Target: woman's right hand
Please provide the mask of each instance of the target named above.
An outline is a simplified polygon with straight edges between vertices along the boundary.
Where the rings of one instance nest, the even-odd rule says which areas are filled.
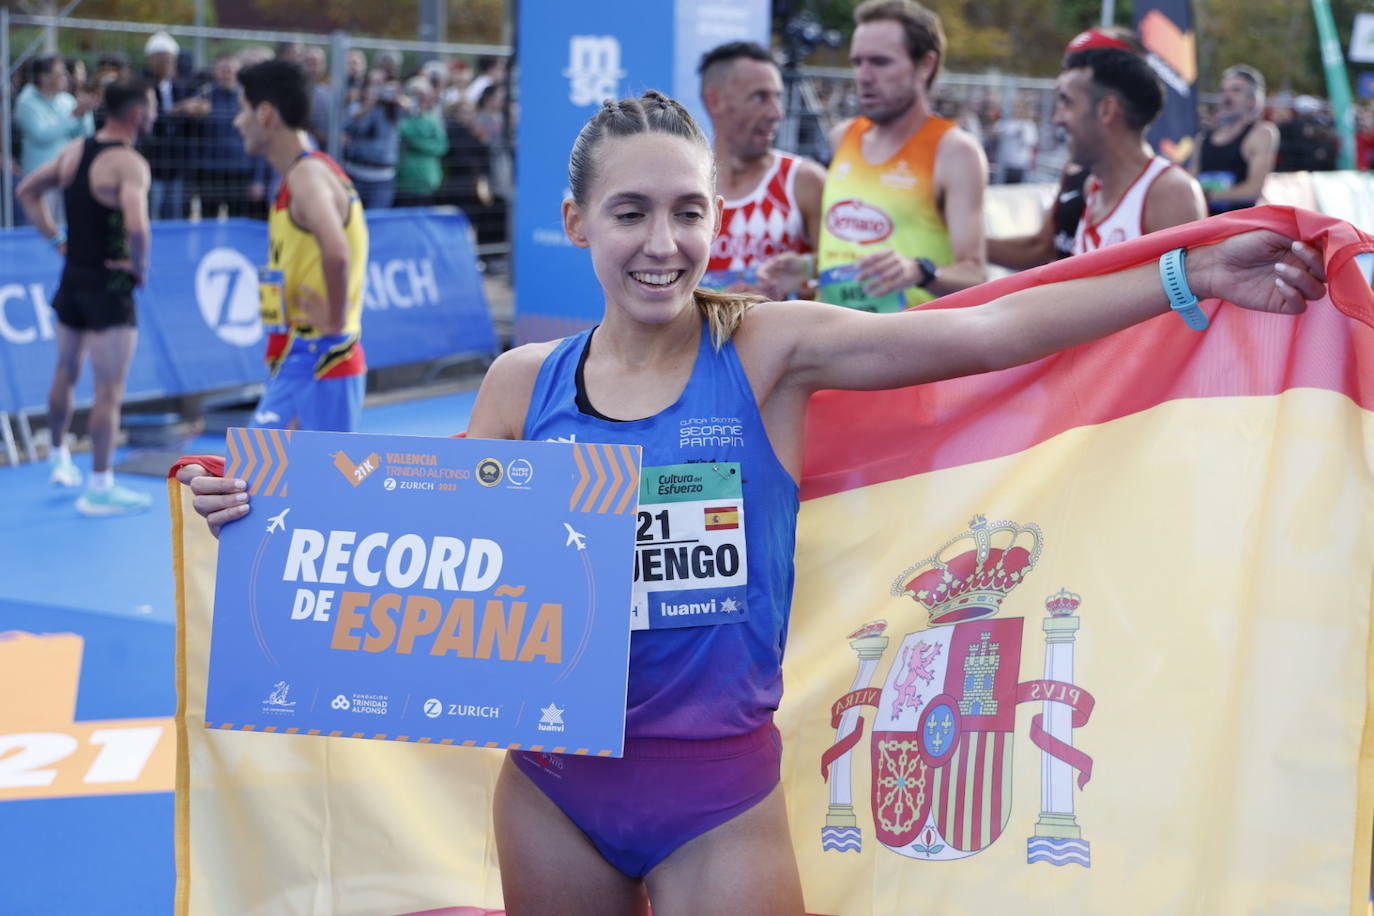
[[[204,468],[197,464],[188,464],[177,471],[177,480],[192,487],[194,510],[206,519],[211,534],[217,538],[223,525],[246,516],[250,510],[245,481],[229,478],[206,475]]]

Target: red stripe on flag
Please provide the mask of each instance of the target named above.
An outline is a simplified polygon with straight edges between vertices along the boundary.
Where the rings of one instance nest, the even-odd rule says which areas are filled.
[[[1000,732],[993,733],[994,744],[992,778],[993,788],[990,801],[990,820],[989,845],[997,839],[1001,832],[1003,821],[1002,815],[1003,785],[1005,778],[1003,770],[1004,761],[1003,757],[1006,739],[1006,733]]]
[[[982,849],[983,827],[983,819],[985,812],[984,802],[986,750],[987,732],[978,732],[976,740],[977,744],[972,801],[970,849]]]
[[[1374,297],[1354,256],[1374,250],[1374,240],[1341,220],[1287,207],[1262,207],[1198,221],[998,280],[925,304],[924,308],[970,307],[1032,285],[1093,275],[1152,261],[1175,247],[1207,244],[1251,229],[1266,228],[1324,246],[1331,300],[1311,304],[1302,317],[1266,314],[1209,301],[1203,307],[1214,323],[1205,333],[1190,332],[1175,315],[1163,315],[1127,330],[1022,367],[904,389],[880,392],[818,392],[810,401],[801,497],[807,499],[1019,452],[1073,428],[1103,423],[1176,399],[1270,395],[1302,386],[1341,392],[1366,409],[1374,409],[1374,361],[1358,362],[1357,353],[1374,350]]]
[[[957,778],[955,789],[956,794],[953,824],[953,835],[948,837],[952,845],[961,850],[968,849],[966,842],[968,834],[965,818],[965,804],[968,793],[967,778],[970,733],[966,732],[960,736],[960,745]]]
[[[949,831],[949,807],[950,785],[952,778],[952,766],[947,765],[936,770],[940,775],[940,792],[937,823],[940,832],[948,843]]]

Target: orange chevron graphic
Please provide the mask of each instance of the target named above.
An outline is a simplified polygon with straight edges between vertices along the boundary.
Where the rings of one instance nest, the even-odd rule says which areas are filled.
[[[606,466],[610,469],[611,478],[605,497],[597,511],[601,513],[607,512],[624,479],[618,462],[613,452],[613,445],[601,445],[606,454]]]
[[[260,493],[267,475],[273,463],[272,457],[268,449],[266,431],[261,428],[254,428],[253,433],[253,439],[262,460],[257,473],[250,485],[250,492],[254,494]]]
[[[626,485],[621,500],[614,509],[615,514],[623,514],[632,504],[637,505],[637,501],[639,486],[639,460],[638,449],[625,445],[618,446],[621,459],[627,471]]]
[[[1192,31],[1185,33],[1167,16],[1157,9],[1149,12],[1141,21],[1139,29],[1142,41],[1146,49],[1161,59],[1191,85],[1196,81],[1197,71],[1196,38]]]
[[[237,478],[243,462],[241,453],[238,447],[238,439],[237,435],[241,430],[234,428],[229,428],[226,433],[227,460],[226,465],[226,477]]]
[[[273,447],[276,459],[276,469],[269,481],[264,495],[274,495],[278,485],[282,480],[283,475],[287,468],[289,461],[286,451],[286,446],[289,442],[291,437],[291,430],[268,430],[268,435]],[[281,495],[285,496],[285,488],[283,484]]]
[[[233,428],[228,431],[227,438],[228,459],[226,463],[226,476],[247,480],[249,494],[286,496],[286,482],[283,478],[289,463],[286,448],[293,434],[290,430]]]
[[[579,475],[577,484],[570,498],[569,509],[575,510],[590,478],[585,460],[582,453],[582,446],[574,445],[573,456]]]
[[[587,456],[593,472],[592,486],[588,494],[585,506],[581,511],[586,512],[591,512],[606,482],[606,473],[601,462],[600,451],[596,445],[586,446]]]
[[[578,473],[578,480],[570,499],[569,507],[571,511],[622,514],[636,501],[639,486],[638,447],[623,445],[574,444],[574,459]]]
[[[249,492],[252,492],[250,478],[256,466],[256,455],[251,442],[251,430],[243,428],[233,428],[228,431],[229,465],[225,472],[232,477],[250,482]]]

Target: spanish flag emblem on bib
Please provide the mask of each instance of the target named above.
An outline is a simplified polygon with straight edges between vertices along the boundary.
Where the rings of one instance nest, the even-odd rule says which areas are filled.
[[[707,531],[731,529],[739,528],[739,514],[737,506],[718,506],[704,508],[705,522],[704,526]]]

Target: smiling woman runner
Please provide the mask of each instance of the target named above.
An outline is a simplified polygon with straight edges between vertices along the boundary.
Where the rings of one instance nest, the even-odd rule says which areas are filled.
[[[740,494],[706,521],[729,531],[743,564],[744,585],[713,607],[721,564],[682,564],[670,608],[691,607],[694,613],[649,613],[655,625],[632,633],[625,756],[620,759],[510,753],[498,785],[494,813],[506,906],[511,914],[640,913],[650,899],[657,912],[802,913],[803,903],[779,780],[780,743],[772,719],[782,693],[781,666],[793,581],[793,552],[806,401],[816,389],[876,389],[904,386],[1018,365],[1175,309],[1189,319],[1192,292],[1266,311],[1296,313],[1325,290],[1316,250],[1269,232],[1252,232],[1137,267],[1016,292],[978,307],[875,315],[815,302],[766,303],[698,289],[721,213],[708,140],[680,104],[652,90],[640,98],[605,103],[578,136],[568,165],[572,198],[563,204],[565,231],[573,244],[588,249],[606,301],[599,327],[559,341],[522,346],[499,357],[484,379],[467,432],[476,437],[641,444],[645,471],[676,487],[687,477]],[[179,474],[196,492],[194,504],[215,531],[249,511],[243,482],[205,476],[193,465]],[[673,492],[648,509],[655,529],[673,521]]]

